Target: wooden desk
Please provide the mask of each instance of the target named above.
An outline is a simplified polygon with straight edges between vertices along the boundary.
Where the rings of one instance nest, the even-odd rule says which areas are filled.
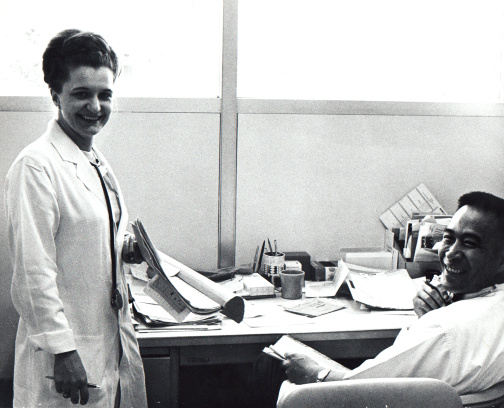
[[[344,299],[347,308],[314,319],[304,318],[308,324],[281,325],[253,328],[243,322],[238,324],[228,319],[223,320],[222,330],[196,332],[192,331],[137,333],[139,343],[148,379],[148,391],[158,407],[178,408],[179,392],[179,367],[192,366],[249,363],[255,360],[264,347],[275,342],[284,334],[289,334],[334,359],[361,358],[372,358],[382,350],[392,344],[400,329],[409,326],[417,317],[413,315],[390,314],[386,312],[362,311],[353,300]],[[274,308],[291,301],[278,297],[247,302],[246,310],[265,305]]]

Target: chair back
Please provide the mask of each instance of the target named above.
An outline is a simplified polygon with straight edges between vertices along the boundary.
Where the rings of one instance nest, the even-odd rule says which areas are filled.
[[[472,394],[462,395],[461,398],[464,408],[504,408],[504,382],[500,382],[491,387],[486,390],[476,393]]]
[[[283,398],[277,408],[307,408],[311,407],[322,408],[424,408],[463,408],[461,400],[454,388],[440,380],[424,378],[395,378],[393,379],[375,379],[349,380],[312,384],[301,385],[294,387],[290,393]]]

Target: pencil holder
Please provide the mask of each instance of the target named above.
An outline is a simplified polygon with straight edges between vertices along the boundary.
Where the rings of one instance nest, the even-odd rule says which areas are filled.
[[[280,282],[278,278],[280,273],[284,268],[285,262],[285,254],[280,252],[265,252],[263,258],[264,274],[275,286],[279,286]]]

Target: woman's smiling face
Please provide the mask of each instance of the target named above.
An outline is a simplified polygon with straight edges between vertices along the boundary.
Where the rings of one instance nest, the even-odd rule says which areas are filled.
[[[59,123],[72,139],[80,148],[92,145],[93,138],[105,125],[109,120],[112,109],[112,103],[114,76],[111,68],[105,67],[96,68],[85,66],[70,68],[69,78],[63,85],[61,92],[51,91],[53,99],[59,109]]]

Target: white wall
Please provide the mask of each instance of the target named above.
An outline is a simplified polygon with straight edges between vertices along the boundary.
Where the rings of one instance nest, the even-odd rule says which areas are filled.
[[[96,142],[108,159],[118,178],[126,201],[130,219],[141,218],[147,231],[158,249],[193,268],[217,268],[219,159],[220,114],[190,113],[116,113]]]
[[[256,247],[264,238],[277,239],[281,251],[307,251],[315,260],[337,260],[341,247],[368,246],[381,246],[383,242],[384,228],[379,220],[380,215],[420,183],[424,183],[448,212],[455,211],[457,198],[463,193],[474,190],[485,190],[504,197],[504,119],[499,117],[346,115],[240,114],[239,119],[238,141],[237,202],[237,263],[250,262]]]
[[[503,196],[504,117],[343,115],[241,114],[238,121],[237,206],[237,232],[236,259],[238,264],[251,261],[257,244],[265,238],[277,239],[282,251],[307,251],[316,260],[335,259],[341,247],[381,245],[384,231],[378,216],[423,181],[448,211],[454,211],[459,194],[479,188]],[[219,115],[199,113],[138,113],[118,112],[96,142],[110,161],[120,181],[131,218],[141,217],[158,248],[194,268],[215,268],[217,264],[218,225]],[[0,174],[2,183],[9,166],[21,149],[45,130],[51,112],[0,112]],[[4,210],[0,214],[0,300],[3,322],[0,338],[0,378],[12,377],[14,339],[17,317],[10,301],[10,280],[12,275],[8,253]],[[5,205],[1,194],[0,205]]]

